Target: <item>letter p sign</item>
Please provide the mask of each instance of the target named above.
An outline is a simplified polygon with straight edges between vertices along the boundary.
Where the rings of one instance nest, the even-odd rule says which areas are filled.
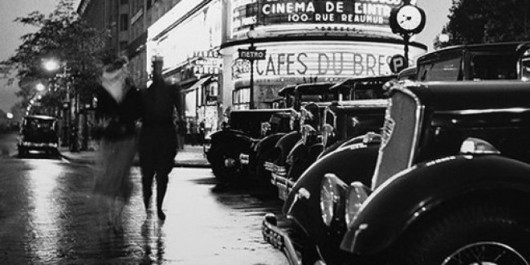
[[[393,73],[398,73],[404,69],[408,67],[408,63],[403,55],[398,54],[391,57],[389,64],[390,69],[392,72]]]

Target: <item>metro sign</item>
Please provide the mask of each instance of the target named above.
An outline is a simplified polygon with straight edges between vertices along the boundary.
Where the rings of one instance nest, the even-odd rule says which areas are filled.
[[[265,59],[266,55],[266,50],[256,50],[255,47],[252,46],[248,49],[238,49],[239,57],[239,58],[243,59],[252,60],[261,60]]]

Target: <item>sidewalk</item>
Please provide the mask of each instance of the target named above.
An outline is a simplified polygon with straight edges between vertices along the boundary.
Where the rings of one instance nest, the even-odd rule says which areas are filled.
[[[206,168],[210,167],[210,166],[203,152],[203,146],[198,145],[196,146],[189,145],[185,145],[183,150],[179,150],[175,159],[174,167],[199,167]],[[60,147],[59,151],[62,157],[70,161],[80,163],[92,163],[96,154],[96,151],[88,151],[72,152],[66,147]],[[138,165],[138,156],[135,159],[135,165]]]

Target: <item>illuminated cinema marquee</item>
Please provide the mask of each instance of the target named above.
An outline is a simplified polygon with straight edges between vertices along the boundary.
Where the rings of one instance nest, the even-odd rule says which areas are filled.
[[[307,0],[303,1],[297,0],[270,1],[262,0],[257,2],[259,8],[258,23],[269,24],[294,23],[329,23],[352,24],[383,25],[387,27],[391,9],[401,4],[402,0],[359,0],[339,1]]]

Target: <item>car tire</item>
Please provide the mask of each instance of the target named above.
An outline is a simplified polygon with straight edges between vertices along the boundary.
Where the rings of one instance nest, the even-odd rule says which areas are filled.
[[[211,167],[214,174],[217,179],[221,181],[232,181],[241,178],[241,168],[239,164],[239,155],[241,152],[240,150],[232,146],[224,145],[219,145],[210,149],[211,155]],[[227,167],[225,163],[226,159],[232,159],[236,161],[235,165],[231,167]]]
[[[413,228],[408,238],[397,253],[399,264],[437,264],[444,265],[467,264],[528,264],[530,255],[530,233],[528,229],[528,212],[518,211],[508,205],[503,205],[496,203],[489,203],[477,202],[477,204],[454,205],[448,208],[456,210],[446,210],[435,217],[431,216]]]

